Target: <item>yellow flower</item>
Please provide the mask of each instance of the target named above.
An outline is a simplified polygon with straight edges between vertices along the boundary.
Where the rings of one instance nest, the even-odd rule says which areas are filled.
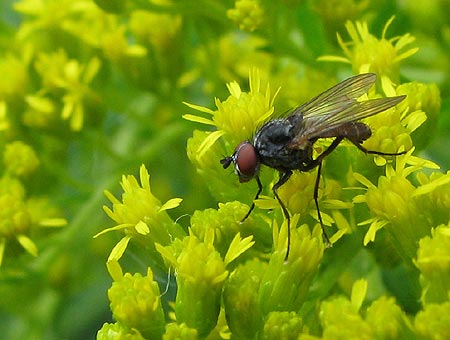
[[[425,168],[434,169],[438,168],[437,164],[411,155],[414,149],[410,149],[405,155],[397,156],[395,169],[391,164],[386,164],[386,175],[379,178],[377,186],[363,176],[357,173],[353,174],[356,180],[368,188],[365,195],[358,195],[353,200],[354,203],[366,203],[374,217],[366,221],[360,223],[359,225],[370,225],[364,239],[365,246],[370,242],[375,240],[375,236],[378,230],[384,227],[388,230],[398,251],[406,258],[412,259],[416,254],[418,240],[427,233],[429,217],[422,211],[421,207],[423,204],[420,197],[425,191],[420,187],[415,187],[406,177],[415,172]]]
[[[147,339],[161,339],[165,324],[164,313],[161,301],[161,293],[158,284],[155,280],[151,268],[148,268],[146,277],[139,273],[132,275],[126,272],[118,281],[114,281],[111,287],[108,291],[108,296],[111,303],[111,309],[115,320],[126,326],[130,329],[136,329]]]
[[[260,4],[258,0],[237,0],[235,3],[235,8],[227,10],[227,14],[228,18],[229,18],[238,24],[240,29],[251,32],[259,27],[263,21],[264,17],[264,11]]]
[[[419,48],[410,48],[405,50],[405,47],[413,42],[416,39],[408,33],[403,35],[388,39],[386,37],[387,30],[395,17],[391,17],[386,24],[384,28],[380,40],[369,32],[368,26],[367,22],[358,22],[354,23],[349,21],[345,25],[351,40],[346,43],[338,33],[337,36],[338,42],[342,49],[346,57],[332,56],[323,56],[318,59],[322,61],[342,62],[351,64],[352,68],[355,73],[360,73],[364,70],[367,72],[373,72],[380,75],[386,75],[395,80],[399,80],[399,62],[409,57],[417,52]]]
[[[85,114],[85,102],[95,97],[94,91],[89,86],[99,71],[101,63],[99,59],[95,57],[91,58],[86,64],[80,64],[76,59],[69,59],[62,49],[57,52],[48,54],[40,54],[35,66],[42,79],[43,88],[40,94],[43,95],[50,93],[60,97],[63,106],[61,115],[64,120],[70,119],[70,126],[73,130],[77,131],[82,128]]]
[[[24,188],[20,181],[4,175],[0,180],[0,266],[2,263],[7,242],[14,240],[18,242],[25,251],[34,256],[38,256],[38,249],[35,243],[30,237],[30,231],[36,227],[60,227],[67,223],[64,219],[58,218],[47,218],[49,212],[48,207],[38,206],[35,200],[27,200]]]
[[[3,157],[6,169],[7,169],[8,173],[12,174],[16,176],[26,176],[32,173],[36,170],[40,163],[38,158],[34,150],[28,145],[20,141],[17,141],[6,144]]]
[[[269,84],[263,93],[261,87],[261,82],[258,70],[253,69],[249,75],[250,92],[243,92],[238,83],[234,82],[226,84],[231,95],[223,102],[216,98],[215,101],[217,107],[216,111],[197,105],[185,103],[189,107],[212,116],[211,118],[206,118],[199,116],[189,114],[185,114],[182,118],[192,121],[208,125],[216,126],[217,130],[209,134],[204,140],[197,150],[197,158],[201,158],[221,136],[227,136],[227,140],[233,147],[243,140],[249,140],[258,127],[271,117],[274,111],[273,103],[276,95],[271,96]]]
[[[145,166],[141,164],[140,171],[140,185],[135,177],[131,175],[122,177],[121,185],[124,191],[122,195],[122,202],[113,196],[108,190],[104,193],[113,204],[113,209],[104,205],[104,210],[109,217],[117,223],[117,226],[105,229],[93,237],[97,237],[103,234],[111,231],[122,230],[126,234],[113,249],[108,260],[119,260],[125,251],[130,240],[139,236],[147,237],[156,242],[166,245],[170,243],[172,238],[183,236],[184,232],[175,224],[167,214],[166,210],[174,208],[178,206],[182,200],[181,198],[173,198],[163,204],[152,194],[150,186],[150,176]]]
[[[176,36],[180,30],[182,23],[182,19],[180,15],[174,15],[158,12],[151,12],[147,10],[136,10],[131,13],[130,22],[130,29],[137,38],[139,42],[145,45],[151,43],[155,48],[164,49],[170,46]],[[153,3],[158,6],[165,7],[170,7],[171,3],[166,0],[154,0]]]

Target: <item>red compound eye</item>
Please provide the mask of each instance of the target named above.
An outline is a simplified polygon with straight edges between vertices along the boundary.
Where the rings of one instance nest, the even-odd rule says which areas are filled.
[[[237,173],[239,177],[240,182],[246,182],[250,180],[255,176],[258,171],[259,167],[259,161],[254,146],[250,142],[246,141],[239,144],[235,151],[235,168]]]

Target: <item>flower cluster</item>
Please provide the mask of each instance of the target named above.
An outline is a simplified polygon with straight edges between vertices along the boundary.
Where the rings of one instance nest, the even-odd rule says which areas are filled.
[[[53,207],[49,203],[45,197],[28,197],[23,180],[27,177],[33,177],[39,166],[39,160],[34,150],[28,145],[21,141],[14,141],[14,142],[6,144],[3,150],[3,160],[4,170],[0,178],[1,187],[0,192],[0,265],[2,264],[6,250],[7,259],[17,256],[17,251],[7,252],[7,245],[12,246],[15,240],[26,252],[34,256],[38,256],[38,248],[36,244],[30,236],[43,227],[60,227],[65,225],[66,221],[62,218],[58,218],[58,211]]]
[[[384,27],[380,40],[370,33],[366,22],[358,22],[354,23],[350,21],[345,25],[351,40],[350,42],[344,42],[341,36],[337,35],[339,44],[347,57],[327,56],[320,57],[320,60],[326,61],[343,62],[351,64],[354,72],[361,72],[364,70],[380,74],[385,74],[395,81],[399,79],[399,62],[409,57],[418,51],[417,47],[404,50],[406,46],[414,42],[415,38],[409,34],[388,39],[386,37],[387,30],[394,20],[393,16]]]
[[[449,335],[450,292],[449,235],[450,187],[448,126],[450,25],[445,1],[426,2],[347,0],[236,0],[232,1],[196,0],[19,0],[0,3],[0,241],[1,339],[38,338],[157,339],[161,340],[282,339],[448,339]],[[403,100],[393,107],[360,120],[369,129],[359,150],[346,139],[333,143],[333,138],[313,138],[309,156],[314,159],[331,147],[318,168],[294,172],[287,182],[272,191],[281,176],[277,170],[260,164],[257,181],[241,182],[226,161],[242,141],[252,142],[260,128],[269,120],[286,117],[296,108],[350,76],[374,72],[373,85],[357,98],[359,102],[403,95]]]
[[[263,16],[264,12],[261,6],[257,0],[238,0],[235,4],[235,8],[228,10],[227,14],[230,19],[238,23],[240,30],[253,31],[260,26],[263,20]]]
[[[444,193],[449,183],[448,174],[434,172],[427,177],[427,171],[440,168],[434,163],[414,155],[414,134],[427,119],[428,113],[435,116],[440,106],[439,92],[431,85],[416,83],[394,84],[389,66],[376,66],[380,68],[379,83],[367,93],[369,99],[407,94],[407,99],[396,107],[366,119],[374,133],[364,144],[365,148],[386,153],[404,152],[396,157],[375,155],[373,164],[364,155],[345,147],[338,148],[339,158],[326,160],[322,180],[319,184],[320,208],[328,211],[322,213],[324,223],[335,233],[330,237],[338,249],[342,242],[354,250],[355,244],[345,242],[346,236],[358,235],[365,227],[364,246],[375,243],[383,245],[410,266],[416,266],[420,272],[423,308],[414,323],[394,298],[383,295],[368,299],[367,290],[374,282],[362,279],[353,283],[349,298],[344,294],[330,298],[321,280],[333,271],[322,260],[331,250],[325,250],[313,198],[317,172],[296,173],[278,192],[291,214],[290,253],[286,259],[288,224],[281,216],[278,202],[269,196],[263,196],[256,202],[256,210],[245,221],[241,221],[249,206],[255,191],[239,187],[241,194],[236,194],[238,186],[235,176],[225,175],[219,161],[221,155],[232,153],[235,145],[244,140],[250,141],[261,125],[276,116],[274,99],[282,89],[271,95],[269,84],[262,86],[261,74],[256,68],[250,72],[248,93],[234,81],[227,85],[230,94],[226,100],[215,99],[216,110],[194,104],[186,103],[191,109],[199,111],[201,115],[185,114],[184,119],[216,128],[208,131],[195,131],[187,144],[188,157],[208,184],[213,196],[229,203],[219,203],[219,208],[197,211],[191,216],[188,234],[176,233],[165,227],[170,236],[168,240],[151,240],[169,272],[175,272],[177,291],[172,307],[177,326],[186,330],[186,338],[205,338],[220,333],[222,338],[231,335],[245,339],[264,338],[335,339],[367,334],[367,338],[395,338],[427,334],[431,328],[424,326],[432,302],[443,309],[448,298],[448,266],[444,255],[448,236],[448,225],[439,225],[448,221],[448,201]],[[107,230],[125,229],[127,242],[135,234],[142,219],[142,213],[130,223],[118,217],[123,205],[135,209],[146,203],[123,182],[124,194],[123,203],[113,200],[115,211],[105,210],[120,225]],[[273,183],[278,178],[269,169],[261,173],[262,183]],[[313,151],[315,156],[327,148],[327,141],[318,141]],[[371,49],[380,49],[376,39],[367,33],[363,38],[372,41]],[[168,323],[162,337],[169,338],[175,323]],[[317,314],[308,309],[308,299],[319,305]],[[359,68],[366,71],[374,70],[367,59]],[[365,194],[352,194],[361,184],[366,187]],[[142,187],[148,188],[145,194],[152,197],[146,180],[141,179]],[[436,326],[442,333],[447,321],[441,320]],[[398,39],[387,41],[384,36],[379,43],[391,44]],[[325,274],[319,275],[319,265],[324,266]],[[313,298],[314,285],[321,287]],[[319,325],[310,323],[309,318],[316,318]],[[408,178],[413,174],[417,175],[415,183]],[[379,170],[384,168],[385,176],[379,176]],[[396,62],[408,56],[402,53]],[[152,205],[158,207],[159,203],[153,199]],[[347,159],[357,165],[348,166]],[[369,168],[363,176],[363,167]],[[226,324],[220,316],[225,314]],[[430,207],[425,212],[420,208]]]

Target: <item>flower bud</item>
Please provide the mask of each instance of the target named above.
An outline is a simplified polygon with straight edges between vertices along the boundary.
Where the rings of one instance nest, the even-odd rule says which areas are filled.
[[[421,273],[420,280],[422,288],[422,295],[421,299],[423,304],[432,303],[440,303],[448,300],[448,295],[450,284],[450,259],[449,255],[450,243],[450,225],[442,225],[432,230],[432,235],[422,238],[419,243],[419,248],[417,254],[417,258],[414,262]]]
[[[184,323],[189,327],[197,330],[200,337],[204,337],[210,333],[212,329],[216,326],[220,310],[221,294],[224,281],[228,274],[225,269],[225,265],[218,252],[210,245],[202,243],[194,236],[187,236],[183,241],[184,247],[177,259],[177,266],[176,268],[178,289],[175,304],[175,311],[177,322]]]
[[[113,282],[112,286],[108,291],[108,295],[113,316],[116,320],[130,329],[136,328],[145,338],[152,339],[161,339],[164,331],[165,323],[164,313],[161,305],[160,292],[157,282],[153,280],[153,273],[149,267],[147,276],[143,277],[139,272],[133,275],[127,273],[118,281]]]

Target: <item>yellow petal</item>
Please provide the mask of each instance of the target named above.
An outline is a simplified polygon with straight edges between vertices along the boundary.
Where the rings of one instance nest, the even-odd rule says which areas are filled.
[[[38,250],[34,242],[28,237],[22,234],[21,235],[17,235],[17,239],[18,241],[25,250],[29,253],[34,256],[37,256],[38,254]]]
[[[150,230],[147,224],[142,221],[140,221],[135,225],[134,229],[135,227],[136,232],[142,235],[146,235],[150,233]]]
[[[131,238],[132,237],[128,235],[124,237],[115,245],[108,258],[108,261],[112,261],[116,260],[116,261],[120,260],[120,259],[124,253]]]
[[[107,263],[106,263],[108,271],[113,280],[117,282],[121,280],[123,277],[123,271],[120,265],[117,260],[112,259],[112,260],[107,261]]]
[[[361,279],[356,281],[353,285],[351,295],[351,302],[354,307],[358,310],[359,310],[363,303],[367,292],[367,288],[368,284],[366,280],[365,279]]]
[[[211,125],[215,126],[215,124],[213,120],[198,116],[189,114],[185,114],[181,117],[186,120],[203,124],[207,125]]]
[[[160,207],[158,211],[160,212],[165,210],[172,209],[179,206],[182,201],[182,199],[180,198],[173,198],[169,200]]]
[[[61,227],[67,225],[67,220],[63,218],[49,218],[39,221],[39,225],[45,227]]]
[[[206,113],[213,115],[214,113],[214,111],[208,108],[202,106],[189,103],[185,102],[182,103],[189,107],[195,110]]]

